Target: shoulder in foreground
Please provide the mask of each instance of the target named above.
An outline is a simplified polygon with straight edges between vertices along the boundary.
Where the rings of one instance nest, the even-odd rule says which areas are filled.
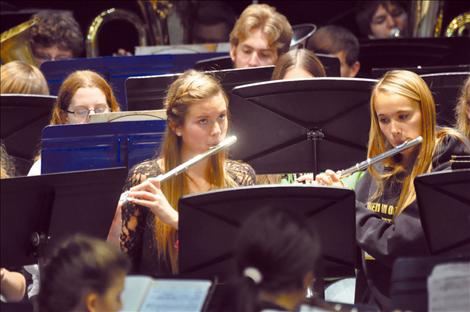
[[[255,171],[249,164],[237,161],[231,160],[227,160],[225,164],[225,168],[232,178],[240,185],[252,185],[255,183],[256,179]]]

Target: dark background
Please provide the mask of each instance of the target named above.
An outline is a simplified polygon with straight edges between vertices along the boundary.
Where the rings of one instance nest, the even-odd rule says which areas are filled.
[[[112,7],[129,10],[142,17],[137,1],[129,0],[83,0],[79,1],[73,0],[27,0],[9,0],[0,2],[0,30],[3,31],[29,19],[30,15],[39,9],[60,9],[73,11],[75,16],[81,27],[82,31],[85,35],[89,26],[94,18],[101,12]],[[336,24],[346,27],[359,36],[358,28],[355,23],[355,9],[356,1],[332,0],[318,0],[314,1],[298,0],[267,0],[258,2],[270,4],[275,7],[286,16],[292,25],[303,23],[313,23],[319,26],[330,24]],[[119,48],[123,48],[132,52],[137,44],[137,34],[134,28],[126,22],[116,21],[111,21],[101,29],[99,37],[101,55],[110,55]],[[445,29],[452,18],[470,8],[469,1],[445,1],[443,28]],[[253,2],[249,0],[226,1],[232,8],[235,14],[239,15],[246,6]],[[196,4],[198,1],[191,0]],[[180,1],[171,1],[176,3]]]

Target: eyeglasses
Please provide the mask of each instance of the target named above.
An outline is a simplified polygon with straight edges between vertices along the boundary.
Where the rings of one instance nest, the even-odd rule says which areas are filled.
[[[68,113],[74,114],[75,115],[80,118],[84,119],[88,117],[91,111],[92,111],[96,114],[104,113],[109,111],[109,107],[104,105],[101,105],[94,108],[88,108],[82,107],[78,108],[74,111],[64,110]]]

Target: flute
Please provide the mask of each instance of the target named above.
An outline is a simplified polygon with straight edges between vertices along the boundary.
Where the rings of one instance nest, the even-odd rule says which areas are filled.
[[[412,140],[404,142],[396,147],[376,156],[365,160],[351,167],[339,172],[340,178],[344,178],[358,171],[363,171],[369,166],[374,164],[382,160],[395,155],[399,153],[404,150],[419,144],[423,141],[423,137],[419,136]]]
[[[165,173],[158,175],[156,178],[157,181],[162,182],[185,171],[190,167],[194,165],[204,159],[210,156],[215,154],[220,151],[229,147],[234,144],[237,140],[237,136],[230,136],[222,141],[217,145],[210,148],[205,152],[195,156],[183,163],[177,166]],[[119,202],[126,201],[129,191],[125,191],[127,192],[122,193]]]

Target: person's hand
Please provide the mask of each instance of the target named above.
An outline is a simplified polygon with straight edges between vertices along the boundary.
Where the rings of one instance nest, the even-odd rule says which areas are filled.
[[[118,52],[113,53],[113,56],[132,56],[132,53],[124,49],[121,48],[116,51]]]
[[[345,187],[343,183],[341,182],[339,174],[329,169],[324,172],[317,175],[316,176],[315,180],[318,185],[328,186]]]
[[[155,178],[150,178],[136,186],[131,188],[128,194],[127,200],[131,203],[149,208],[151,212],[163,222],[177,229],[178,227],[178,213],[170,204],[161,190],[159,181]]]
[[[295,180],[299,183],[309,184],[313,184],[315,181],[312,173],[306,173],[308,174],[303,174]]]

